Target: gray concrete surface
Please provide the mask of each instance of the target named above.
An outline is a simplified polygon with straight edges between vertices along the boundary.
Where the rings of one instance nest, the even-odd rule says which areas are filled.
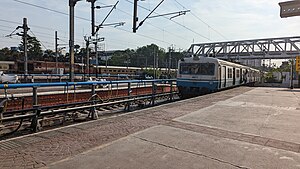
[[[300,90],[298,89],[291,90],[282,88],[257,88],[243,94],[224,101],[219,102],[207,108],[196,111],[184,116],[180,117],[175,120],[187,123],[200,124],[242,133],[249,133],[255,135],[263,136],[285,141],[300,143],[300,129],[299,131],[300,123]]]
[[[252,90],[229,99],[218,101],[217,95],[207,96],[216,99],[214,104],[204,108],[194,109],[198,104],[202,104],[200,99],[192,99],[192,101],[180,102],[180,108],[178,106],[168,107],[166,105],[162,111],[170,112],[177,112],[181,109],[185,111],[194,110],[187,114],[169,121],[158,126],[154,126],[105,145],[100,146],[75,156],[47,165],[47,168],[123,168],[127,169],[154,168],[174,168],[178,169],[187,168],[270,168],[300,168],[300,134],[298,121],[300,120],[300,90],[296,89],[292,90],[280,88],[255,88]]]
[[[222,168],[287,168],[300,168],[300,155],[296,153],[266,147],[218,137],[202,134],[180,129],[164,126],[158,126],[146,130],[137,134],[132,135],[108,145],[99,147],[93,150],[63,161],[50,165],[49,168],[58,169],[70,168],[79,169],[85,168],[90,169],[94,169],[98,168],[105,169],[115,168],[134,169],[152,169],[156,168],[165,169],[175,168],[176,169]]]

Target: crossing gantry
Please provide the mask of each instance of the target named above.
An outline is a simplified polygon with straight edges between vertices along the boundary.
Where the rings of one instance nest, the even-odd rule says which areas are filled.
[[[188,51],[191,54],[197,56],[212,56],[217,58],[230,60],[231,59],[236,60],[236,59],[240,60],[244,59],[248,60],[255,59],[287,59],[294,58],[298,55],[300,55],[300,36],[296,36],[294,37],[286,37],[278,38],[260,39],[248,40],[234,41],[222,42],[210,43],[192,44]]]

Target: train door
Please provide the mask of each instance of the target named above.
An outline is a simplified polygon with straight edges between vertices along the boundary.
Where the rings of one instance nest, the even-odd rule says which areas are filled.
[[[220,89],[222,86],[222,73],[221,66],[218,67],[218,70],[219,74],[218,72],[219,80],[219,84],[218,88]]]
[[[222,88],[225,87],[226,87],[226,76],[227,72],[226,74],[227,70],[226,72],[226,66],[222,66],[221,75],[222,73],[221,83],[222,81]]]
[[[244,71],[241,67],[240,72],[240,84],[242,84],[244,79],[243,72],[244,74]]]
[[[237,69],[233,68],[233,85],[235,85],[236,77],[236,70]]]
[[[239,85],[240,83],[240,68],[237,68],[236,71],[236,80],[235,78],[236,85]]]

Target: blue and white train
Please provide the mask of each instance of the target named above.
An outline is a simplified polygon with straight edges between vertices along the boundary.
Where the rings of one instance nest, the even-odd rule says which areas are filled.
[[[177,81],[177,86],[181,97],[185,98],[204,94],[217,91],[222,89],[248,84],[253,84],[261,79],[259,70],[242,65],[218,59],[210,57],[194,57],[185,58],[181,59],[178,64]]]

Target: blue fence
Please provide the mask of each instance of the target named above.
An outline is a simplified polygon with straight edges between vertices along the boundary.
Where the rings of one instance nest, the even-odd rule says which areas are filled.
[[[156,80],[130,80],[112,81],[100,81],[82,82],[63,82],[45,83],[29,83],[11,84],[0,84],[0,89],[10,89],[23,88],[42,87],[46,87],[63,86],[70,86],[85,85],[89,86],[90,85],[100,85],[115,84],[134,83],[147,83],[151,82],[156,83],[169,83],[173,81],[176,81],[176,79],[160,79]]]

